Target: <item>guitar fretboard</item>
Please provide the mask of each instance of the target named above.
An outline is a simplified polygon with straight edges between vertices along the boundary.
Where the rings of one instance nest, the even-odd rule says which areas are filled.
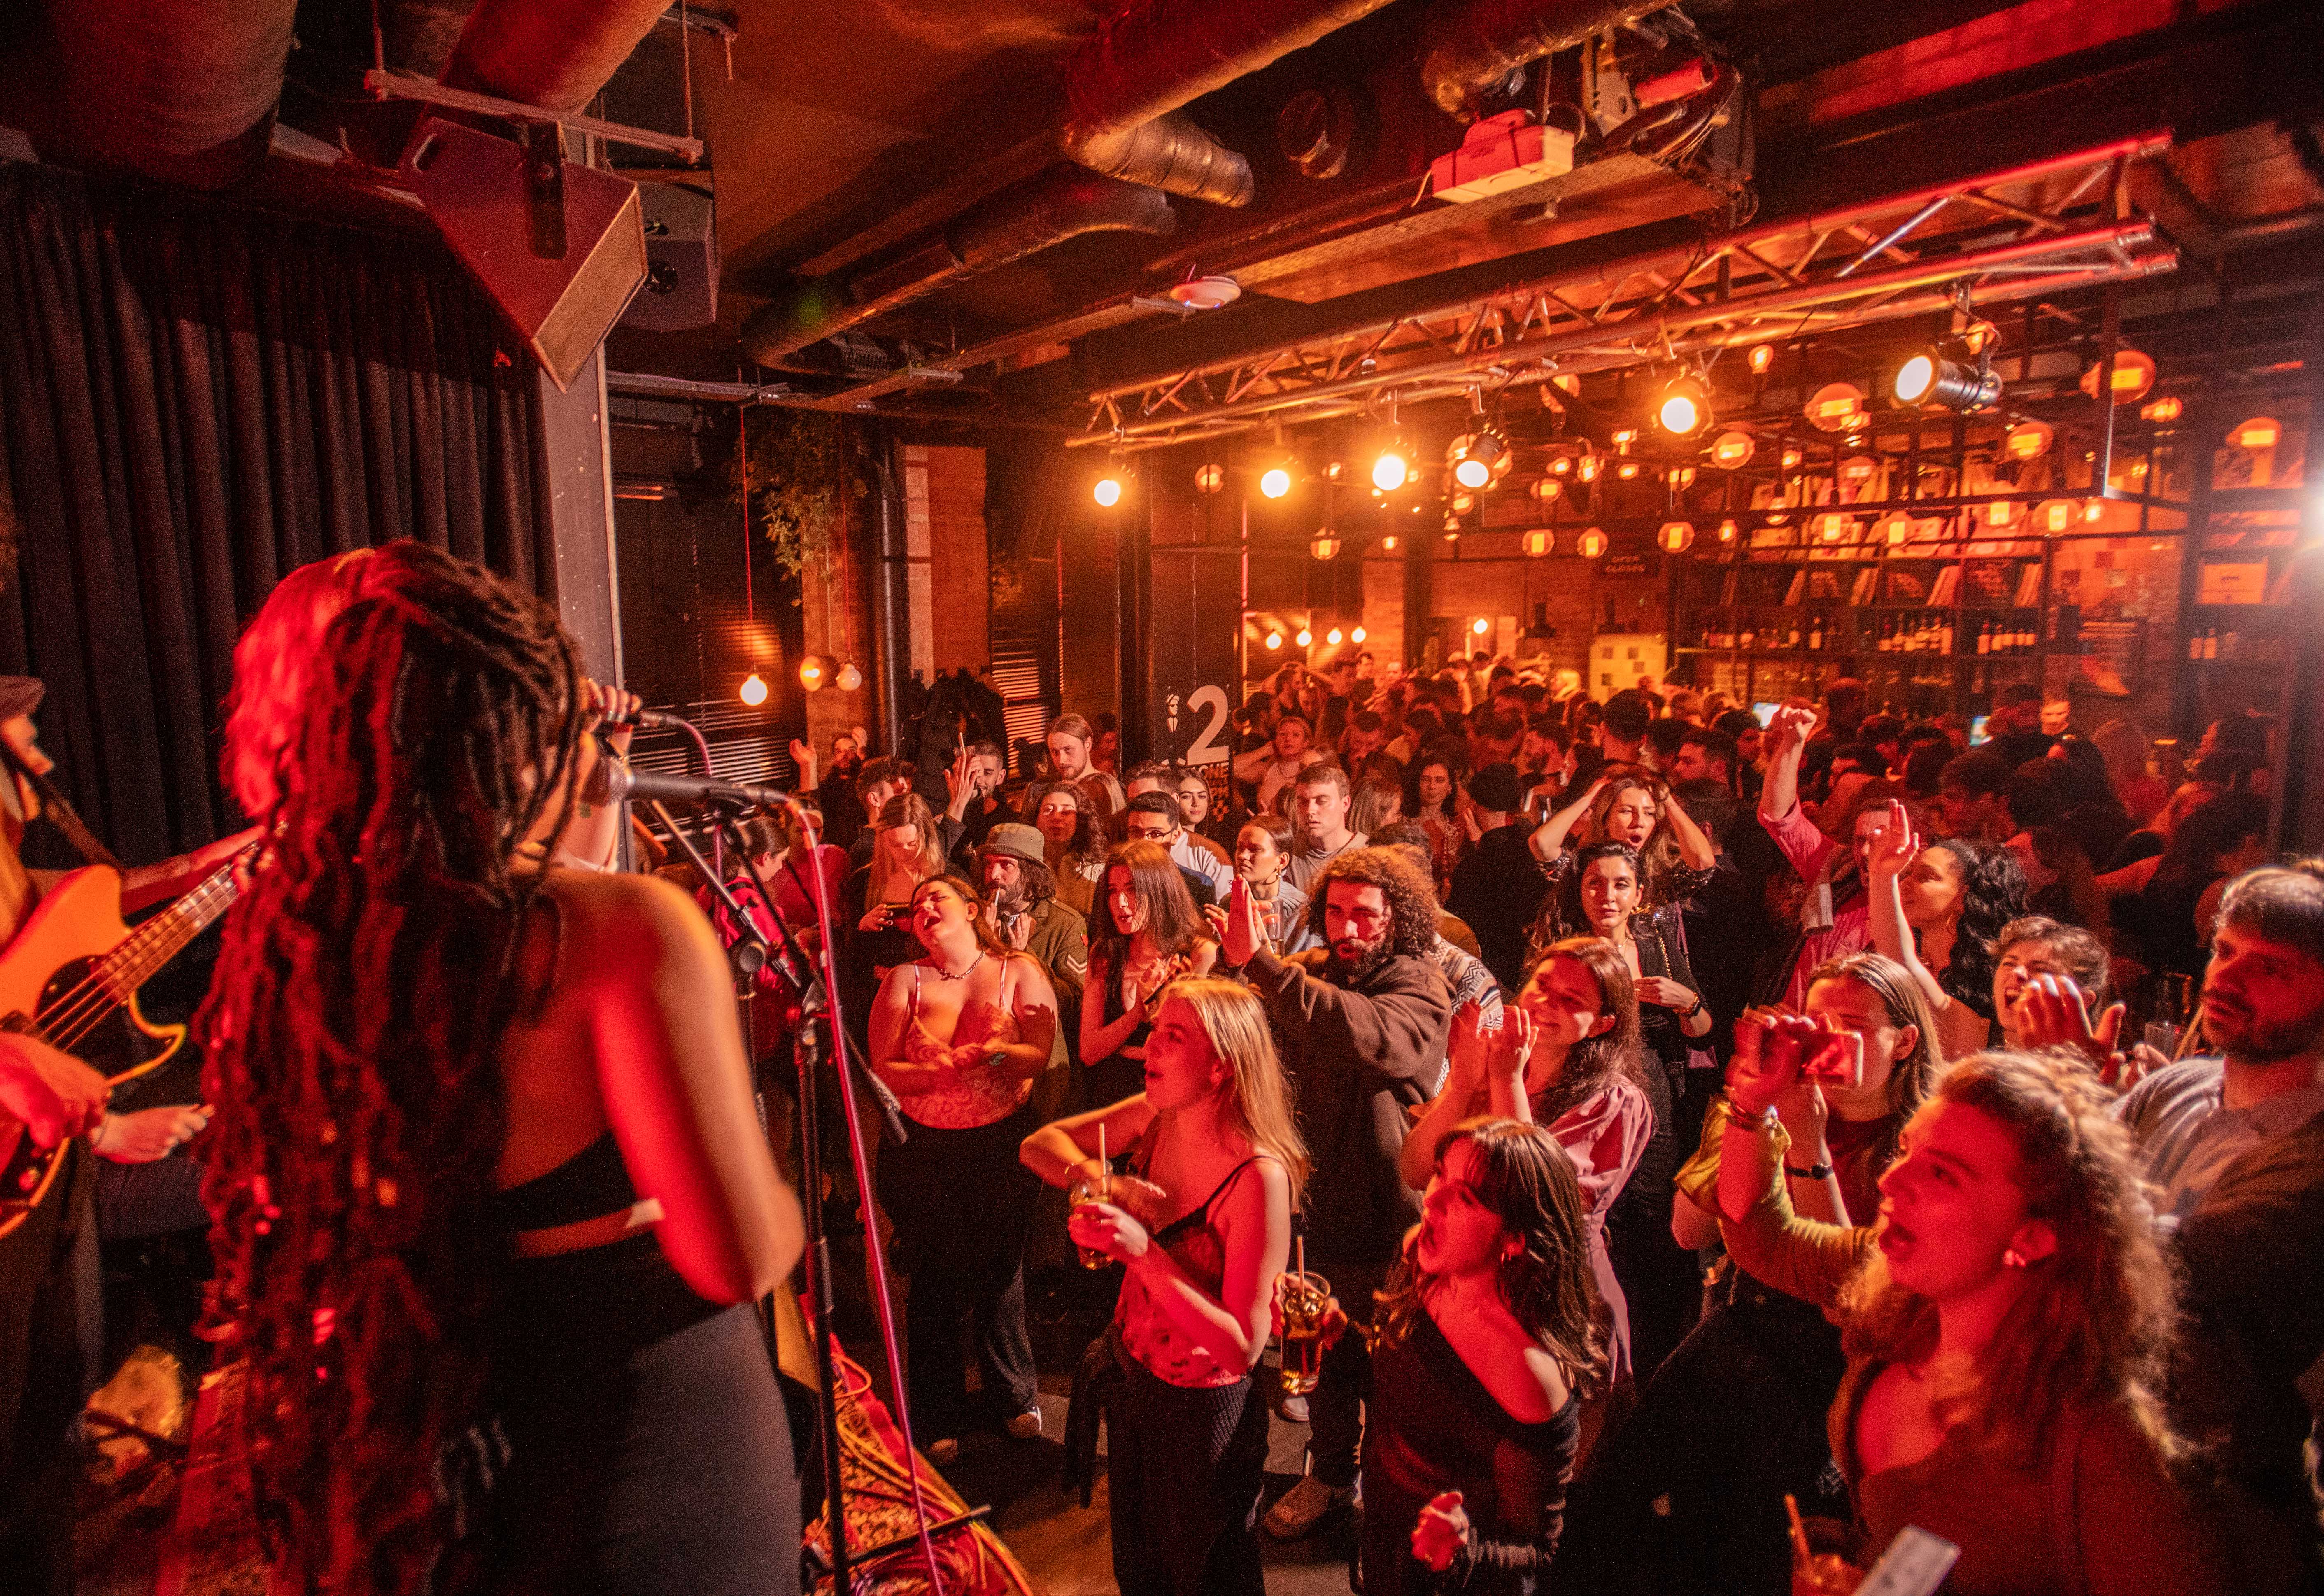
[[[235,863],[228,863],[164,910],[145,921],[110,954],[98,961],[93,973],[115,1002],[125,1002],[138,988],[230,906],[238,892]]]

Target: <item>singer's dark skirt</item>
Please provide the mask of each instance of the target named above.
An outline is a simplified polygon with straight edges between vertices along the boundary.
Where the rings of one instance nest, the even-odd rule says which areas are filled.
[[[711,1305],[685,1287],[650,1234],[576,1253],[517,1261],[494,1351],[493,1396],[509,1461],[487,1491],[489,1590],[537,1596],[796,1596],[799,1590],[800,1516],[788,1421],[755,1308]],[[480,1483],[474,1466],[454,1471]]]

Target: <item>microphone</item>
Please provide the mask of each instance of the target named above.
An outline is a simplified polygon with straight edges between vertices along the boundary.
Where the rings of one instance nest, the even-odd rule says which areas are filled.
[[[790,796],[777,789],[755,784],[726,782],[708,778],[669,775],[632,770],[614,760],[601,761],[593,770],[584,795],[589,802],[602,804],[627,800],[691,804],[726,803],[746,807],[774,807],[787,805]]]
[[[603,723],[607,725],[628,726],[641,730],[657,730],[690,726],[691,723],[675,715],[641,709],[625,719]]]

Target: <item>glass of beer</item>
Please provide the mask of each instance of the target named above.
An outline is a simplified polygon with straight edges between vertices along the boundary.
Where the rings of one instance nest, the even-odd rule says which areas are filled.
[[[1068,1189],[1070,1203],[1074,1209],[1086,1203],[1111,1201],[1111,1176],[1109,1172],[1095,1176],[1074,1181]],[[1077,1244],[1077,1250],[1082,1267],[1092,1269],[1104,1268],[1114,1260],[1102,1250]]]
[[[1302,1269],[1286,1271],[1277,1277],[1277,1294],[1280,1317],[1283,1391],[1288,1396],[1304,1396],[1313,1392],[1317,1384],[1323,1349],[1323,1333],[1331,1291],[1328,1280],[1317,1274]]]

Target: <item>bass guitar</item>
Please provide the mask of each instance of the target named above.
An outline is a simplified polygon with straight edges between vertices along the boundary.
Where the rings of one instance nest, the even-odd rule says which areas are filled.
[[[240,890],[236,871],[249,856],[245,852],[132,930],[121,917],[121,876],[110,867],[93,866],[70,872],[42,898],[19,934],[0,956],[0,1032],[32,1036],[84,1061],[116,1085],[159,1068],[184,1045],[187,1027],[151,1025],[137,1008],[136,990],[227,909]],[[21,1129],[0,1167],[0,1237],[19,1227],[47,1195],[63,1165],[62,1146],[40,1149]]]

